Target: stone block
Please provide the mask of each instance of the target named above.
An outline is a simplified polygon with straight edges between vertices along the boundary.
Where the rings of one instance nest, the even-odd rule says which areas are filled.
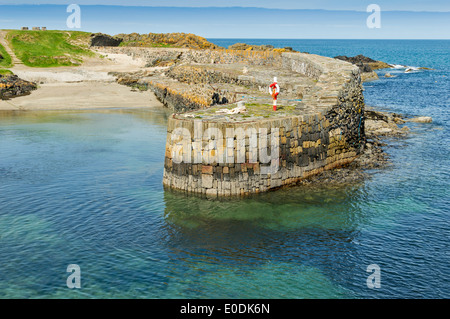
[[[209,165],[203,165],[202,168],[202,174],[213,174],[213,166]]]
[[[212,188],[213,186],[213,176],[208,174],[202,174],[202,178],[201,180],[203,189],[204,188]]]

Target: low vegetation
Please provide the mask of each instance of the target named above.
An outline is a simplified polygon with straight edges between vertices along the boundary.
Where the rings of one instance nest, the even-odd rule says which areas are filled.
[[[298,52],[290,47],[278,48],[273,47],[275,46],[269,45],[251,45],[244,43],[236,43],[234,44],[229,46],[228,49],[231,50],[236,50],[257,51],[272,51],[281,53],[284,52]]]
[[[119,34],[115,36],[123,40],[120,46],[149,47],[164,47],[181,48],[204,49],[214,49],[221,48],[203,38],[194,34],[178,33],[152,33],[144,34],[133,33],[129,34]]]
[[[25,65],[33,67],[47,67],[80,65],[85,57],[94,55],[94,53],[88,49],[90,36],[90,33],[77,31],[9,31],[7,37],[15,54]]]
[[[13,73],[12,71],[5,69],[0,69],[0,75],[12,75]]]
[[[215,105],[207,109],[198,110],[193,112],[194,118],[198,118],[223,117],[228,117],[226,118],[237,120],[257,118],[268,118],[284,116],[295,114],[297,113],[296,107],[294,104],[278,105],[276,113],[273,110],[273,104],[263,103],[245,103],[246,111],[242,113],[235,114],[217,113],[217,112],[225,109],[230,110],[234,109],[238,105],[234,103],[225,106],[219,105]]]
[[[0,68],[8,68],[12,66],[12,61],[11,57],[7,52],[4,47],[0,44]]]

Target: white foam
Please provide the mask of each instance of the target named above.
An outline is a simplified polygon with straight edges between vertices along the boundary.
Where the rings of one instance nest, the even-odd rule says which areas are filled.
[[[406,69],[407,67],[408,66],[394,64],[390,64],[391,67],[395,69]]]

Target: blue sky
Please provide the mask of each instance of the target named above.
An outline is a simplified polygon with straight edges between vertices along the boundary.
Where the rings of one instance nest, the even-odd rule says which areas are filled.
[[[50,29],[67,29],[66,20],[69,15],[66,11],[67,4],[76,3],[81,6],[82,17],[80,30],[112,34],[136,32],[140,33],[159,32],[180,32],[193,33],[209,38],[284,38],[353,39],[450,39],[450,1],[407,1],[403,0],[393,1],[362,0],[274,1],[257,0],[241,1],[204,0],[196,1],[169,0],[164,2],[135,0],[126,2],[113,0],[80,1],[36,1],[20,0],[16,1],[0,0],[0,28],[19,28],[23,26],[46,26]],[[366,11],[367,4],[376,3],[381,7],[381,29],[369,29],[366,24],[366,20],[369,15]],[[161,7],[162,2],[167,7]],[[57,5],[43,5],[48,3]],[[85,5],[94,3],[99,5]]]
[[[112,5],[135,6],[160,6],[169,7],[173,6],[180,7],[231,7],[235,6],[244,7],[276,8],[281,9],[313,9],[336,10],[347,10],[364,11],[368,5],[374,3],[380,5],[384,10],[411,11],[450,11],[450,1],[446,0],[373,0],[295,0],[282,0],[278,1],[268,0],[163,0],[165,1],[157,0],[131,0],[127,1],[113,0],[74,0],[70,1],[52,0],[45,0],[41,1],[31,0],[1,0],[0,4],[66,4],[75,3],[81,5]]]

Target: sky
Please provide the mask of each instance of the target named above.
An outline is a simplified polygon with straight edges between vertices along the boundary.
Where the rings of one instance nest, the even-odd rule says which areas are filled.
[[[242,1],[230,0],[203,0],[195,1],[179,0],[151,1],[133,0],[129,1],[103,0],[86,1],[82,0],[63,1],[47,0],[40,1],[18,0],[0,0],[0,29],[40,26],[45,26],[50,29],[69,30],[66,21],[70,14],[66,12],[67,5],[71,3],[79,4],[81,9],[81,31],[100,32],[111,34],[138,32],[139,33],[155,33],[178,32],[193,33],[208,38],[273,38],[296,39],[450,39],[450,1],[380,0],[319,0],[313,1],[283,0],[277,1],[255,0]],[[368,28],[366,21],[371,13],[366,12],[367,5],[377,3],[381,9],[381,28]]]
[[[131,0],[127,1],[113,0],[74,0],[70,1],[52,0],[0,0],[0,4],[62,4],[67,5],[73,3],[81,5],[111,5],[134,6],[195,7],[231,7],[235,6],[242,7],[253,7],[283,9],[313,9],[336,10],[347,10],[364,11],[367,6],[373,3],[377,4],[385,10],[410,11],[450,11],[450,1],[446,0],[346,0],[281,0],[277,1],[269,0],[166,0],[162,1],[150,0]]]

